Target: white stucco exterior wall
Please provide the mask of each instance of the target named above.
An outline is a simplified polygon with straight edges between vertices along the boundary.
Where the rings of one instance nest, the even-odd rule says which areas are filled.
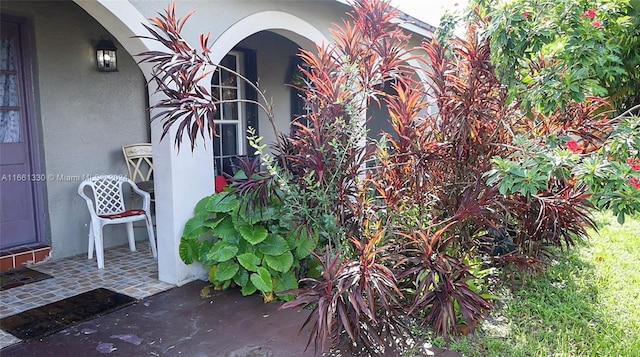
[[[174,144],[175,128],[161,141],[163,129],[161,121],[155,121],[150,124],[153,149],[156,217],[156,235],[158,247],[158,272],[160,280],[171,284],[180,285],[196,279],[206,278],[206,272],[199,264],[185,265],[178,256],[178,247],[184,225],[191,216],[195,205],[201,198],[213,192],[213,172],[211,154],[202,148],[211,146],[211,139],[200,142],[197,150],[191,152],[187,143],[179,151]],[[78,4],[100,21],[107,25],[115,33],[125,36],[122,40],[128,50],[135,55],[151,49],[158,49],[158,43],[138,38],[132,38],[133,34],[147,34],[142,25],[147,20],[128,1],[78,1]],[[148,90],[150,107],[157,103],[157,97],[154,93],[155,89],[152,82]],[[151,78],[151,68],[147,63],[140,66],[147,80]],[[152,110],[150,117],[156,114]]]

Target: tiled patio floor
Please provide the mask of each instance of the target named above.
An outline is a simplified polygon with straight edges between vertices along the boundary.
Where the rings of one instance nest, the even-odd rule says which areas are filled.
[[[158,281],[157,260],[152,257],[147,244],[139,242],[136,252],[130,252],[127,245],[116,247],[105,250],[105,269],[98,270],[94,255],[94,260],[88,260],[85,254],[35,265],[30,268],[53,276],[53,278],[25,285],[0,292],[0,318],[10,316],[26,310],[41,306],[101,287],[109,289],[139,299],[147,297],[172,288],[175,286]],[[9,334],[0,330],[0,348],[19,342],[20,340]]]

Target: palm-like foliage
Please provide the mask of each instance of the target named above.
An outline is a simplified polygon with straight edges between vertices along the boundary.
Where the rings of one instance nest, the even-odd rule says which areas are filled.
[[[168,133],[171,127],[177,126],[174,142],[179,149],[185,134],[191,145],[191,150],[195,149],[198,136],[204,137],[206,133],[211,139],[215,134],[214,114],[217,110],[217,106],[229,101],[217,99],[210,93],[210,83],[206,81],[215,70],[223,70],[234,74],[241,80],[253,87],[261,96],[259,101],[236,99],[231,101],[247,101],[257,105],[265,111],[273,127],[271,108],[262,103],[268,103],[256,85],[238,72],[215,63],[210,57],[211,52],[208,46],[209,34],[199,34],[199,48],[192,47],[181,35],[182,28],[195,11],[190,12],[181,18],[177,18],[175,3],[171,2],[167,7],[164,14],[149,19],[153,27],[143,24],[151,35],[138,37],[158,42],[164,49],[144,52],[138,55],[141,63],[149,63],[153,65],[153,74],[152,81],[156,88],[156,93],[162,94],[157,103],[151,108],[158,110],[151,120],[159,119],[163,120],[163,139]]]
[[[410,77],[410,69],[405,62],[409,57],[408,36],[392,22],[397,13],[391,10],[388,1],[361,0],[354,2],[354,11],[350,15],[353,22],[344,21],[332,31],[333,45],[317,46],[315,53],[303,50],[300,55],[305,65],[298,68],[306,84],[302,90],[308,113],[294,123],[295,129],[288,139],[282,140],[279,149],[281,162],[286,170],[294,174],[294,179],[304,187],[312,186],[314,190],[331,193],[324,201],[333,201],[327,206],[316,197],[305,204],[310,207],[319,207],[337,213],[335,219],[338,225],[345,227],[351,225],[354,214],[352,206],[353,199],[358,195],[356,183],[374,152],[374,147],[366,142],[365,119],[366,107],[371,100],[378,101],[384,94],[381,89],[387,81]],[[316,214],[311,214],[308,221],[313,219]]]
[[[417,312],[423,313],[423,321],[438,334],[447,338],[448,334],[456,327],[459,314],[463,317],[466,324],[472,330],[492,307],[491,303],[470,288],[467,281],[473,278],[467,266],[459,259],[448,254],[447,249],[453,237],[442,237],[448,227],[448,225],[433,233],[429,230],[414,232],[407,236],[408,242],[405,254],[407,258],[403,265],[406,269],[398,275],[402,279],[407,279],[409,288],[415,289],[409,309],[409,314]]]
[[[316,351],[326,350],[328,341],[332,347],[347,348],[364,348],[372,355],[383,354],[386,350],[399,351],[405,341],[396,337],[406,335],[407,329],[401,318],[403,314],[399,299],[403,296],[397,285],[395,274],[385,263],[384,251],[390,247],[379,245],[385,234],[384,230],[380,230],[365,243],[357,239],[351,239],[357,252],[357,259],[341,258],[339,254],[334,255],[328,248],[323,256],[313,253],[321,263],[323,273],[320,279],[302,279],[301,284],[307,287],[286,292],[295,294],[297,298],[284,304],[281,308],[304,307],[312,307],[313,311],[302,327],[313,324],[308,346],[313,340]]]

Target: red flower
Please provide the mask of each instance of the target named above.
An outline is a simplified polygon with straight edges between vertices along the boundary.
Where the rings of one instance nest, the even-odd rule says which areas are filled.
[[[640,189],[640,180],[638,178],[634,177],[632,177],[629,181],[630,185],[633,187],[637,189]]]
[[[591,22],[591,25],[595,28],[601,28],[603,26],[603,22],[601,21],[595,21]]]
[[[528,20],[530,17],[530,13],[528,12],[523,12],[522,15],[523,16]]]
[[[594,19],[597,14],[597,10],[594,8],[590,8],[582,13],[582,17],[587,17],[590,19]]]
[[[640,159],[629,158],[628,157],[626,161],[630,166],[631,164],[631,169],[635,171],[638,170],[640,170]]]
[[[569,140],[566,144],[568,149],[573,153],[579,153],[581,149],[581,148],[577,141],[575,140]]]

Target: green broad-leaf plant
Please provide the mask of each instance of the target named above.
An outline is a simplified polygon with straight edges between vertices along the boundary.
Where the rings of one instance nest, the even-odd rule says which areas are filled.
[[[224,289],[237,285],[245,296],[260,292],[266,301],[271,301],[277,297],[287,301],[291,296],[280,292],[298,287],[297,270],[300,266],[301,260],[307,258],[316,247],[317,239],[307,236],[303,238],[296,232],[291,232],[289,220],[279,214],[281,202],[275,197],[265,204],[253,207],[245,205],[236,188],[231,188],[204,198],[194,208],[194,216],[187,222],[180,242],[179,253],[182,260],[187,264],[200,261],[208,270],[208,280],[218,289]]]

